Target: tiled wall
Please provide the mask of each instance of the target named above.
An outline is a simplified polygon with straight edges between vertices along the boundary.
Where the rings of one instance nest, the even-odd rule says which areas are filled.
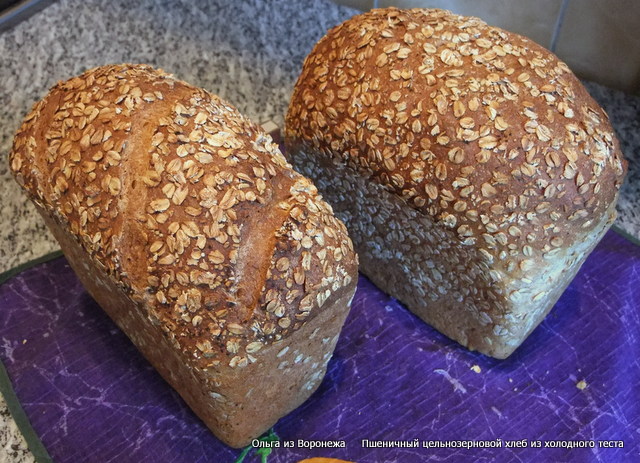
[[[423,0],[334,0],[339,3],[354,7],[364,11],[376,7],[397,6],[402,8],[421,7],[432,7],[449,9],[455,13],[480,17],[488,23],[526,36],[553,51],[570,66],[573,71],[580,77],[631,93],[640,94],[640,0]]]

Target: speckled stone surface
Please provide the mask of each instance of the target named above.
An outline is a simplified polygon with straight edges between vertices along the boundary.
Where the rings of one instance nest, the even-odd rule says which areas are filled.
[[[255,0],[238,2],[212,1],[186,2],[67,1],[62,0],[0,36],[0,84],[3,88],[0,92],[0,181],[1,213],[6,225],[0,228],[0,261],[3,268],[9,268],[50,251],[57,246],[7,171],[6,156],[10,149],[13,134],[30,108],[56,81],[69,78],[89,68],[109,63],[142,62],[160,67],[193,84],[201,86],[231,102],[242,112],[258,123],[270,119],[282,124],[289,97],[304,57],[326,30],[353,15],[356,11],[325,1],[303,2],[270,1],[262,2]]]
[[[629,163],[627,178],[621,190],[618,206],[618,217],[616,225],[636,237],[640,238],[640,97],[630,95],[590,82],[586,82],[585,86],[593,97],[604,109],[608,114],[611,122],[617,134],[624,154]]]
[[[271,119],[281,124],[294,83],[305,56],[326,30],[358,12],[324,0],[298,2],[253,0],[237,2],[207,0],[195,2],[142,0],[137,2],[60,0],[42,12],[0,35],[0,198],[0,218],[0,272],[58,248],[38,216],[9,174],[6,161],[14,132],[29,109],[56,82],[98,65],[120,62],[145,62],[162,68],[189,82],[204,87],[228,100],[257,122]],[[621,194],[618,225],[634,235],[640,236],[640,122],[640,97],[633,97],[589,82],[588,89],[609,113],[630,164],[629,178]],[[0,461],[27,462],[33,460],[0,403]]]

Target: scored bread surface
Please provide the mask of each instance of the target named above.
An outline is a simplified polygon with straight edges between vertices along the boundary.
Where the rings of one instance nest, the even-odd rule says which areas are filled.
[[[135,322],[117,308],[108,312],[126,332],[138,346],[157,368],[163,360],[150,344],[155,336],[137,336],[137,330],[150,330],[174,351],[189,375],[197,377],[189,387],[201,387],[212,401],[225,402],[225,396],[237,396],[235,403],[219,410],[215,423],[203,417],[214,432],[233,445],[244,445],[312,392],[321,380],[355,288],[358,264],[345,229],[308,179],[293,171],[269,136],[222,99],[145,65],[116,65],[97,68],[57,85],[34,108],[17,133],[10,159],[11,167],[63,245],[82,280],[84,272],[103,272],[108,284],[136,303],[125,311],[135,313]],[[260,404],[260,387],[285,390],[292,397],[263,416],[240,415],[240,422],[254,421],[257,425],[224,431],[225,419],[242,409],[242,391],[257,388],[253,400]],[[310,348],[294,334],[307,325],[317,338],[313,362],[305,357]],[[308,385],[294,382],[290,368],[304,369]],[[268,377],[244,377],[234,369],[253,373],[281,369]],[[103,307],[112,305],[101,292],[97,285],[92,292]],[[335,320],[324,327],[314,325],[316,317]],[[181,375],[169,380],[180,392]],[[196,408],[208,406],[194,399],[189,404],[202,416]],[[177,374],[159,369],[165,377]],[[226,376],[237,377],[225,385]],[[228,391],[230,383],[239,390]]]
[[[562,61],[528,39],[485,24],[477,18],[463,17],[441,10],[387,8],[364,13],[329,31],[306,59],[287,114],[285,135],[287,150],[297,168],[312,177],[348,227],[360,255],[362,271],[437,328],[467,346],[498,357],[509,355],[548,311],[615,216],[615,204],[626,166],[608,118]],[[388,214],[396,206],[417,219],[399,221],[400,213]],[[387,223],[376,223],[375,215],[389,215]],[[418,225],[423,218],[436,227]],[[370,199],[350,203],[349,197]],[[424,226],[432,230],[426,242]]]

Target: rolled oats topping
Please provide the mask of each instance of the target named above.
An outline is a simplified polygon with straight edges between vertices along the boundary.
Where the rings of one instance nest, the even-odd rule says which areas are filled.
[[[68,227],[93,260],[145,307],[183,351],[199,359],[202,366],[223,362],[242,368],[261,347],[284,338],[322,310],[320,302],[308,302],[308,297],[324,299],[342,287],[346,276],[354,273],[355,257],[347,264],[341,256],[355,256],[343,224],[339,222],[310,181],[293,171],[271,138],[224,100],[143,64],[99,67],[55,86],[44,100],[36,105],[17,134],[10,160],[13,171],[32,197]]]

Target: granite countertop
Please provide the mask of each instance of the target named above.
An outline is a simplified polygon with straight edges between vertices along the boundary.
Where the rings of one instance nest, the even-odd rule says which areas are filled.
[[[233,103],[242,112],[257,122],[269,120],[282,124],[289,96],[304,58],[318,39],[331,27],[354,15],[357,11],[323,0],[300,2],[254,0],[239,2],[214,1],[190,2],[185,0],[170,2],[143,0],[138,2],[62,0],[0,35],[0,208],[3,223],[0,229],[0,272],[43,255],[58,247],[8,172],[6,157],[10,149],[13,135],[29,108],[56,82],[98,65],[122,62],[145,62],[164,69],[189,82],[203,87]],[[640,216],[637,211],[640,200],[640,97],[632,96],[592,83],[585,83],[590,92],[609,114],[629,163],[629,175],[621,194],[617,225],[636,237],[640,237]],[[0,461],[34,461],[12,420],[0,400]]]

